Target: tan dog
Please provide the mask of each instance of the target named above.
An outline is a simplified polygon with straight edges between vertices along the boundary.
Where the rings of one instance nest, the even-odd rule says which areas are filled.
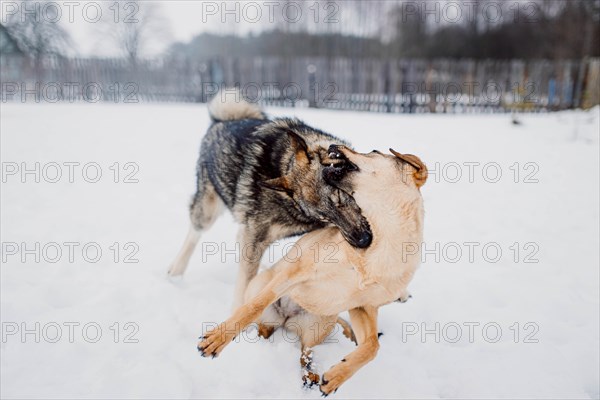
[[[310,370],[310,347],[320,343],[331,332],[340,312],[348,310],[358,346],[340,362],[323,374],[320,386],[324,396],[334,392],[361,367],[374,358],[379,348],[377,322],[378,308],[395,300],[408,298],[407,288],[420,261],[419,245],[422,241],[424,211],[420,188],[426,181],[427,169],[418,157],[409,154],[403,155],[390,149],[393,155],[386,155],[376,151],[366,154],[357,153],[343,146],[330,146],[330,157],[346,159],[342,168],[332,166],[323,169],[323,177],[328,183],[353,196],[371,225],[373,241],[370,247],[363,249],[354,248],[346,242],[338,229],[331,227],[308,233],[297,241],[295,251],[300,257],[286,257],[256,277],[248,287],[245,304],[238,308],[230,318],[206,334],[197,346],[202,355],[218,356],[225,346],[246,327],[253,322],[259,322],[259,333],[266,338],[277,325],[296,330],[301,337],[303,352],[302,362],[305,366],[305,382],[318,380],[318,376]],[[331,254],[331,244],[338,246],[334,261],[314,254]],[[311,325],[316,322],[320,325],[316,335]],[[350,330],[346,325],[345,334],[351,336]],[[408,243],[413,251],[406,252]]]

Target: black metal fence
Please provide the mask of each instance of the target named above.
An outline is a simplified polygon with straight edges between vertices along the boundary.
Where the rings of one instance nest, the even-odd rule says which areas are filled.
[[[499,60],[405,59],[394,60],[309,57],[218,58],[201,61],[167,59],[140,61],[134,64],[122,59],[90,59],[47,57],[37,60],[24,57],[3,55],[0,61],[1,102],[106,102],[123,103],[146,102],[205,102],[221,88],[238,86],[246,97],[265,105],[324,108],[399,113],[431,113],[504,112],[515,110],[530,112],[560,110],[580,107],[587,108],[600,102],[600,59],[548,61]]]

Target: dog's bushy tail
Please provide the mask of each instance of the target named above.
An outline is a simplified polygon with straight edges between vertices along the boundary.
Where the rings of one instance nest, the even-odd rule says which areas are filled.
[[[246,119],[266,119],[266,116],[259,106],[256,104],[251,103],[244,99],[239,90],[235,89],[225,89],[218,92],[214,98],[208,103],[208,108],[209,114],[213,122],[228,121]]]

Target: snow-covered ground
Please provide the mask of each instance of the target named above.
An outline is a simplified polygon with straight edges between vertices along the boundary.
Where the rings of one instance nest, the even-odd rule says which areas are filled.
[[[237,266],[234,254],[236,226],[226,214],[204,235],[183,282],[171,283],[165,279],[167,267],[182,243],[188,226],[187,205],[194,188],[194,168],[201,137],[209,123],[205,107],[200,105],[43,105],[1,104],[2,191],[1,196],[2,265],[1,270],[1,398],[210,398],[255,397],[318,398],[319,391],[301,389],[298,343],[278,332],[272,342],[256,340],[252,331],[226,349],[218,359],[203,359],[195,348],[205,322],[220,322],[229,315]],[[414,297],[406,304],[390,304],[380,311],[381,349],[376,359],[357,373],[333,397],[348,398],[599,398],[599,110],[523,116],[521,125],[511,125],[509,115],[407,116],[313,110],[269,109],[271,115],[296,115],[313,125],[352,141],[359,151],[394,149],[419,155],[430,167],[430,179],[423,189],[426,207],[426,258],[410,288]],[[354,348],[339,332],[314,351],[321,373]],[[267,264],[282,255],[282,244],[273,248]]]

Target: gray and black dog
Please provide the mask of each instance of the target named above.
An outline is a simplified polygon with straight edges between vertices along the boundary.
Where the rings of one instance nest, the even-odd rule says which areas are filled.
[[[242,303],[244,292],[250,280],[256,275],[262,255],[269,245],[279,239],[302,234],[333,224],[339,228],[344,238],[354,247],[367,248],[372,240],[372,233],[369,225],[353,198],[349,194],[326,183],[322,177],[322,168],[345,161],[328,157],[328,147],[333,144],[349,145],[345,141],[307,125],[300,120],[286,118],[268,119],[259,107],[243,99],[239,93],[226,90],[217,94],[208,107],[212,123],[202,141],[197,168],[197,189],[190,207],[191,226],[182,249],[170,267],[169,275],[174,277],[184,273],[202,231],[210,227],[225,207],[231,211],[236,221],[241,224],[238,239],[242,255],[235,293],[234,308]]]

